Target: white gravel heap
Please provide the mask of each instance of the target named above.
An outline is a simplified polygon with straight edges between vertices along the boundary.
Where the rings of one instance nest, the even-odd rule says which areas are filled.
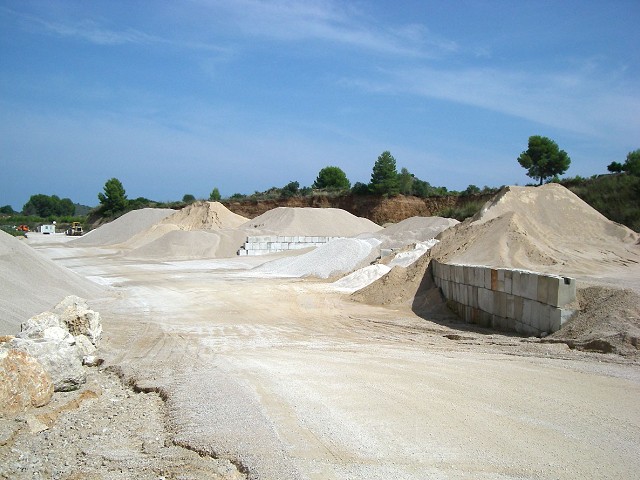
[[[377,256],[379,241],[374,239],[367,240],[348,238],[342,238],[334,240],[307,253],[298,256],[278,259],[258,267],[255,271],[263,274],[286,277],[309,277],[328,278],[333,276],[350,272]]]
[[[388,263],[389,267],[400,266],[405,268],[414,263],[431,248],[439,242],[438,240],[432,239],[425,242],[418,242],[412,250],[401,252],[395,255],[395,257]]]
[[[391,270],[389,266],[382,264],[376,264],[364,267],[336,281],[332,285],[336,290],[351,293],[357,291],[372,283],[383,276]]]

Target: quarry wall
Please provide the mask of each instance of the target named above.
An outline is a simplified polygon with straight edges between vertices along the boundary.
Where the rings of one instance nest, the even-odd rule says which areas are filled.
[[[501,330],[513,331],[526,335],[537,335],[558,331],[562,325],[573,314],[573,310],[562,308],[576,299],[576,281],[572,278],[537,273],[528,271],[509,269],[497,269],[488,267],[441,263],[433,258],[431,265],[434,281],[441,290],[450,308],[467,322]]]
[[[238,252],[239,256],[249,256],[262,255],[290,250],[302,249],[312,247],[317,247],[341,237],[315,236],[250,236]]]

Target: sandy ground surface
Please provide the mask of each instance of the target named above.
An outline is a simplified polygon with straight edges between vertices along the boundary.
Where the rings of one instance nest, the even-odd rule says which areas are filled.
[[[100,351],[106,365],[117,369],[141,390],[161,392],[166,404],[164,427],[172,442],[200,453],[231,460],[252,479],[374,479],[635,478],[640,468],[640,365],[620,356],[573,351],[566,346],[474,329],[451,318],[434,323],[416,316],[409,308],[392,309],[359,304],[332,290],[327,282],[293,279],[261,278],[247,270],[266,258],[172,262],[136,262],[112,255],[108,248],[75,247],[47,240],[32,243],[38,251],[77,272],[111,288],[108,295],[90,305],[103,316],[105,337]],[[237,473],[220,470],[217,478],[237,478]],[[140,478],[147,478],[144,463],[137,463]],[[182,478],[167,469],[166,478]],[[68,462],[81,464],[83,460],[72,456]],[[101,476],[96,469],[94,478],[130,478]]]

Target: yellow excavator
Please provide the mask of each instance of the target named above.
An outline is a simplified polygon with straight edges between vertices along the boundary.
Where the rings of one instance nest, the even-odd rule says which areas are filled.
[[[80,222],[72,222],[72,224],[65,232],[67,236],[80,236],[84,233]]]

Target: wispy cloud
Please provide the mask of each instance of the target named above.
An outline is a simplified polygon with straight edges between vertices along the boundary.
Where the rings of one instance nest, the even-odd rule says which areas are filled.
[[[627,138],[640,132],[640,118],[637,114],[640,109],[640,92],[628,86],[620,84],[615,75],[607,76],[597,76],[582,71],[538,73],[491,68],[438,69],[433,66],[389,71],[380,71],[377,79],[346,79],[342,84],[370,92],[384,94],[406,94],[455,102],[522,118],[555,128],[598,137]]]
[[[18,19],[28,29],[63,38],[72,38],[102,46],[139,45],[160,45],[191,49],[211,51],[219,53],[230,53],[230,48],[205,42],[193,41],[166,37],[149,33],[133,28],[129,28],[120,30],[107,28],[97,21],[89,18],[78,19],[53,20],[44,17],[15,11],[4,7],[0,7],[0,12]]]
[[[244,34],[280,40],[315,40],[333,43],[377,53],[427,58],[455,51],[458,47],[455,42],[433,35],[424,25],[412,24],[395,26],[381,24],[352,5],[328,0],[307,1],[283,0],[266,1],[260,0],[193,0],[214,15],[224,12]]]

